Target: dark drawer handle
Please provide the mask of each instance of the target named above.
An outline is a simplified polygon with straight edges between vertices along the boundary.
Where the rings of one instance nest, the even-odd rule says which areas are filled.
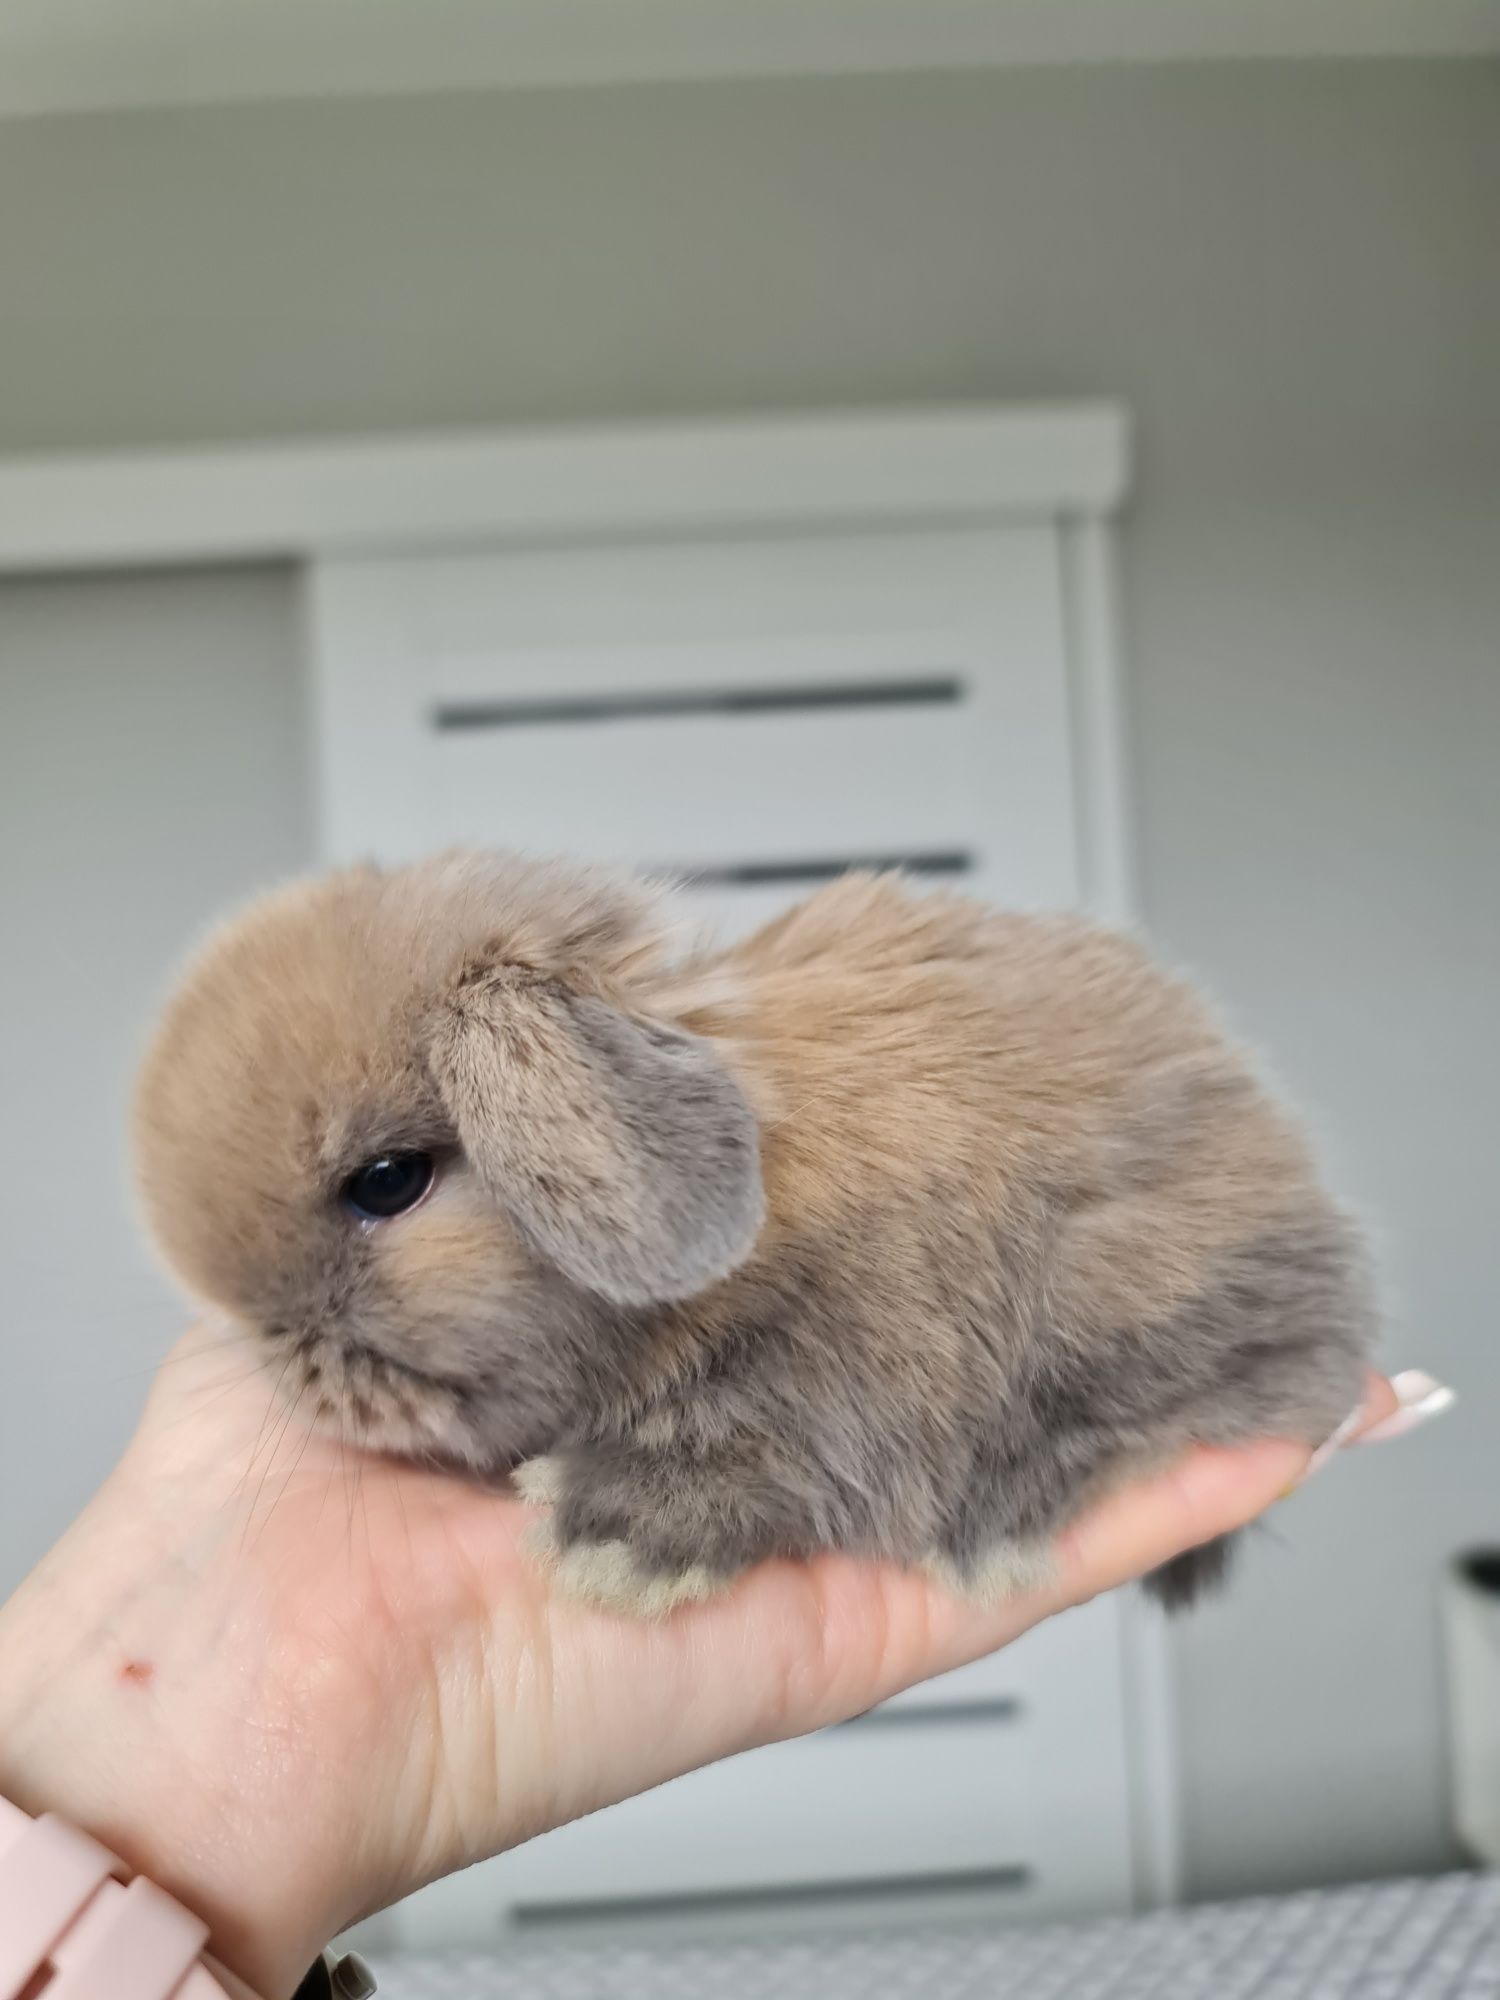
[[[868,1729],[931,1728],[986,1721],[1015,1722],[1021,1715],[1025,1706],[1018,1697],[993,1697],[954,1702],[936,1702],[898,1707],[881,1706],[867,1711],[835,1727]]]

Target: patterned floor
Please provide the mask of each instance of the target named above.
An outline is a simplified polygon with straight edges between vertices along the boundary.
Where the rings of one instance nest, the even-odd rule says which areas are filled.
[[[726,1944],[521,1947],[499,1958],[385,1959],[377,1964],[382,2000],[1347,2000],[1500,2000],[1500,1876],[1459,1875],[1246,1901],[1086,1925],[1019,1930],[932,1930]]]

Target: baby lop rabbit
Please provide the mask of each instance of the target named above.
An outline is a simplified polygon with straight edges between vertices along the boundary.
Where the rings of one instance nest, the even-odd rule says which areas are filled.
[[[682,948],[664,892],[601,871],[492,853],[458,853],[392,871],[361,867],[270,894],[208,941],[167,1010],[140,1077],[134,1132],[144,1208],[158,1245],[189,1291],[238,1322],[300,1405],[372,1446],[491,1473],[515,1469],[523,1492],[552,1506],[545,1529],[560,1588],[647,1616],[721,1588],[758,1559],[835,1548],[932,1568],[957,1587],[990,1598],[1042,1575],[1053,1538],[1090,1500],[1186,1448],[1274,1434],[1321,1442],[1357,1403],[1376,1318],[1359,1238],[1320,1184],[1304,1142],[1188,987],[1158,971],[1132,942],[1076,919],[1009,916],[884,875],[844,877],[733,949]],[[1178,1560],[1153,1580],[1166,1602],[1185,1602],[1223,1566],[1213,1547]]]

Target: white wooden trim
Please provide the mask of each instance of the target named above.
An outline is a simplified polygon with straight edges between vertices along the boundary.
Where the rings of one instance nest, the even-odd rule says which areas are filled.
[[[1078,833],[1085,903],[1092,912],[1106,922],[1129,927],[1138,916],[1130,801],[1128,795],[1130,764],[1121,651],[1121,610],[1113,534],[1097,516],[1063,522],[1060,539],[1064,612],[1068,622],[1068,647],[1075,756],[1075,791],[1080,819]]]
[[[1035,64],[1484,54],[1500,46],[1493,0],[1162,0],[797,0],[732,0],[487,0],[423,0],[423,4],[352,7],[344,0],[128,0],[9,0],[0,13],[0,116],[170,105],[788,75],[858,74]]]
[[[1128,421],[1113,404],[811,415],[643,428],[418,436],[100,457],[0,459],[0,571],[199,562],[397,551],[501,540],[514,542],[742,529],[1108,513],[1120,502],[1128,480]]]

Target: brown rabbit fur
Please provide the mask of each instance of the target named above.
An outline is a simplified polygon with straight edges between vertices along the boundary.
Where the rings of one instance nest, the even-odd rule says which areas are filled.
[[[678,948],[666,894],[600,871],[499,855],[457,854],[396,871],[360,868],[271,894],[208,942],[169,1008],[140,1078],[135,1134],[145,1210],[159,1246],[190,1290],[246,1328],[294,1400],[369,1445],[491,1472],[518,1468],[522,1491],[551,1505],[546,1534],[561,1588],[642,1613],[709,1592],[761,1558],[835,1548],[932,1567],[964,1589],[991,1596],[1036,1576],[1057,1533],[1091,1498],[1188,1446],[1275,1434],[1320,1442],[1357,1402],[1376,1317],[1357,1233],[1322,1189],[1304,1142],[1188,987],[1159,971],[1133,942],[1077,919],[1005,915],[886,876],[844,877],[734,949]],[[360,1222],[340,1195],[360,1163],[408,1150],[437,1160],[431,1197],[387,1221]],[[1159,1594],[1184,1599],[1219,1566],[1208,1550],[1160,1575]]]

